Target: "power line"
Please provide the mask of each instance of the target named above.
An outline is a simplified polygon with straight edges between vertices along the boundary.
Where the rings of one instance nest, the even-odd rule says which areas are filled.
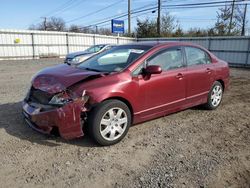
[[[124,1],[125,0],[120,0],[107,6],[103,8],[99,9],[96,11],[91,12],[84,15],[70,20],[65,22],[66,23],[75,22],[73,21],[79,20],[86,17],[93,15],[107,9],[116,5]]]
[[[70,0],[66,2],[57,8],[51,11],[43,16],[42,17],[42,18],[52,16],[54,16],[66,11],[67,10],[68,10],[84,2],[85,0]],[[37,19],[32,22],[33,23],[37,20],[39,19]]]
[[[203,6],[205,5],[202,6],[198,5],[200,6],[194,6],[196,7],[190,6],[177,7],[173,7],[163,6],[163,8],[168,9],[192,9],[207,8],[220,7],[224,7],[225,5],[207,5]],[[245,5],[243,4],[237,3],[236,5]],[[225,4],[227,5],[229,4]]]
[[[38,18],[31,22],[31,24],[32,24],[37,21],[41,18],[46,17],[55,12],[56,12],[61,9],[66,7],[71,4],[74,0],[69,0],[67,1],[58,7],[49,12]]]
[[[191,5],[191,4],[179,4],[177,5],[163,5],[162,8],[168,9],[172,9],[185,8],[186,5],[187,7],[188,8],[197,8],[189,5]],[[141,8],[136,9],[139,11],[132,11],[131,15],[132,14],[133,14],[145,11],[152,10],[154,10],[158,7],[156,6],[148,8],[144,9],[139,9]],[[122,16],[122,14],[118,15],[116,15],[106,18],[102,19],[102,20],[111,21],[107,19],[114,18],[112,19],[117,19],[127,16],[127,15],[125,12]],[[207,4],[207,3],[211,4],[214,2],[208,2],[204,3],[199,3],[193,4],[192,5],[196,5],[198,6]],[[232,1],[224,1],[220,2],[216,1],[215,4],[224,3],[232,3]],[[98,23],[92,25],[97,25],[101,24],[106,21],[100,21],[100,24],[99,22],[98,24],[99,21],[96,22]],[[223,6],[225,5],[216,5],[212,7],[218,7]],[[204,7],[200,7],[203,8],[208,8],[213,6],[202,6]],[[244,0],[237,0],[237,2],[243,2]],[[250,0],[245,0],[247,1],[249,1]]]
[[[68,6],[72,4],[70,3],[72,3],[76,0],[68,0],[70,1],[66,1],[65,3],[58,7],[52,10],[46,14],[45,13],[44,17],[47,16],[48,16],[63,9],[66,7],[68,7]]]
[[[85,0],[81,0],[79,1],[77,0],[75,1],[68,6],[60,10],[53,14],[52,13],[53,16],[58,15],[58,14],[66,11],[73,8],[74,7],[75,7],[83,3]]]
[[[208,2],[198,3],[194,3],[180,4],[168,5],[168,7],[177,7],[181,6],[179,7],[187,6],[191,6],[206,5],[210,5],[221,4],[230,3],[234,3],[246,1],[250,1],[248,0],[228,0],[230,1],[226,0],[228,1],[218,1]]]
[[[111,17],[107,18],[103,21],[101,21],[95,24],[92,24],[86,27],[90,27],[95,25],[99,25],[103,23],[109,22],[110,20],[110,18],[115,19],[123,18],[124,17],[128,15],[129,14],[123,14],[115,17]],[[132,12],[131,14],[134,14],[147,11],[150,10],[155,9],[155,7],[153,8],[149,8],[145,9]]]
[[[156,6],[157,8],[157,3],[151,3],[146,5],[145,5],[141,7],[133,9],[132,11],[140,10],[146,8],[153,6]]]
[[[147,13],[152,13],[152,11],[147,11],[149,12],[144,12],[141,14],[136,14],[135,16],[135,14],[130,18],[132,19],[136,17],[138,17],[144,15],[146,14],[144,13],[149,14]],[[105,23],[104,25],[102,24],[98,25],[101,26],[106,26],[111,24],[109,23]],[[124,21],[128,20],[126,19],[128,18],[124,19],[122,20]]]
[[[207,8],[220,7],[224,7],[229,5],[230,4],[225,4],[223,5],[204,5],[200,6],[202,5],[194,6],[190,6],[176,7],[171,7],[163,6],[163,8],[168,9],[192,9]],[[235,4],[238,5],[245,5],[243,4],[237,3],[239,4]]]
[[[193,22],[191,21],[197,22],[212,21],[213,21],[217,19],[200,19],[188,18],[184,18],[178,17],[179,20],[185,20],[185,22]],[[133,15],[131,18],[131,19],[136,18],[137,18],[143,15],[144,17],[146,13],[147,16],[148,13],[152,13],[152,11],[146,11],[148,12],[144,12],[140,14]],[[110,25],[110,23],[106,23],[104,24],[100,24],[99,27],[101,26],[102,27]],[[128,20],[126,19],[128,18],[124,19],[122,20],[124,21]]]
[[[201,8],[218,7],[224,6],[228,3],[232,3],[232,1],[224,1],[220,2],[216,1],[217,2],[212,2],[198,3],[186,4],[168,5],[163,5],[162,8],[167,9],[172,9],[187,8],[191,9],[196,8]],[[128,15],[127,13],[123,13],[123,14],[116,15],[109,17],[103,19],[99,21],[97,21],[93,24],[91,24],[87,26],[83,27],[78,27],[81,28],[85,28],[94,26],[103,24],[109,22],[110,22],[111,19],[117,19],[122,18]],[[148,8],[144,9],[142,9],[138,8],[138,11],[132,11],[131,14],[136,14],[142,12],[148,11],[150,10],[154,10],[158,7],[156,6]],[[244,0],[238,0],[235,2],[243,2]],[[225,5],[220,5],[222,3]],[[249,1],[250,0],[245,0],[247,1]],[[212,4],[214,3],[215,5]]]
[[[127,12],[125,12],[111,16],[105,18],[100,20],[94,21],[96,22],[100,22],[105,20],[114,18],[115,19],[122,18],[119,16],[123,16],[124,17],[128,15]],[[134,14],[134,11],[140,10],[144,8],[149,7],[153,5],[155,5],[155,3],[151,4],[153,3],[149,4],[148,4],[144,6],[137,8],[133,9],[131,12],[131,14]],[[155,9],[157,7],[156,5]],[[66,23],[68,23],[67,21]]]

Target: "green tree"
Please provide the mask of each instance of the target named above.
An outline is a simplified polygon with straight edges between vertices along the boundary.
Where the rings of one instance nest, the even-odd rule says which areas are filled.
[[[137,19],[136,36],[139,38],[154,37],[168,37],[172,36],[176,29],[180,28],[180,27],[175,17],[172,16],[168,14],[166,14],[161,17],[161,35],[159,36],[157,33],[157,22],[154,18],[154,20],[148,18],[144,20],[141,20]]]
[[[66,31],[66,27],[65,22],[62,18],[55,17],[51,17],[51,18],[46,19],[46,22],[45,20],[39,23],[34,25],[34,24],[29,27],[29,29],[34,30],[39,30],[56,31]]]
[[[208,36],[208,31],[206,29],[196,28],[190,28],[185,34],[185,36],[190,37],[201,37]]]
[[[166,14],[161,17],[161,36],[166,37],[171,37],[175,31],[175,30],[180,28],[179,24],[178,23],[178,22],[175,17],[168,14]]]
[[[112,35],[111,29],[109,28],[99,28],[98,30],[98,34],[105,35]]]
[[[248,23],[248,22],[247,18],[244,24],[244,18],[245,6],[246,5],[237,5],[236,8],[235,12],[236,12],[234,17],[236,21],[236,26],[240,32],[241,31],[242,31],[244,25],[245,23],[246,25],[245,24],[245,28]],[[242,34],[244,34],[243,32]]]
[[[70,32],[72,32],[81,33],[82,31],[81,27],[77,26],[79,25],[74,25],[74,24],[70,26],[68,30]]]
[[[138,19],[137,20],[137,25],[136,32],[136,36],[139,38],[156,37],[158,36],[156,27],[156,23],[155,21],[151,21],[148,19],[142,21]]]
[[[223,8],[220,8],[218,12],[217,10],[217,20],[213,29],[214,29],[215,35],[223,36],[228,35],[240,35],[242,26],[243,24],[243,12],[241,7],[239,6],[241,5],[235,5],[233,19],[232,17],[231,31],[229,34],[230,28],[230,19],[232,15],[232,5],[227,5]]]
[[[183,37],[185,33],[184,33],[183,29],[179,26],[176,30],[172,35],[174,37]]]

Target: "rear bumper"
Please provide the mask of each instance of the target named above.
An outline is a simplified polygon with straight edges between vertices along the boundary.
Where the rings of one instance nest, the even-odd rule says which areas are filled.
[[[80,137],[84,135],[83,130],[83,123],[81,119],[81,113],[87,110],[83,107],[84,104],[80,101],[76,101],[65,105],[65,106],[48,110],[45,111],[38,107],[36,107],[24,101],[23,104],[23,112],[24,118],[28,125],[33,129],[41,133],[46,134],[50,134],[53,129],[53,128],[57,127],[61,137],[65,139],[71,139]]]

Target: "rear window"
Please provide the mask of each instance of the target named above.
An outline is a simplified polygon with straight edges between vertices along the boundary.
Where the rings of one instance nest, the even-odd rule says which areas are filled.
[[[206,64],[211,63],[211,60],[209,56],[205,51],[198,48],[192,47],[185,47],[185,49],[187,60],[187,64],[188,66],[197,65]]]

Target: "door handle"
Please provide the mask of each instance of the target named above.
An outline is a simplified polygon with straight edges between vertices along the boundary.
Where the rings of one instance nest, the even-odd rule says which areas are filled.
[[[211,74],[212,70],[209,68],[207,68],[206,71],[208,74]]]
[[[176,78],[180,80],[183,79],[183,74],[182,73],[178,73],[176,76]]]

